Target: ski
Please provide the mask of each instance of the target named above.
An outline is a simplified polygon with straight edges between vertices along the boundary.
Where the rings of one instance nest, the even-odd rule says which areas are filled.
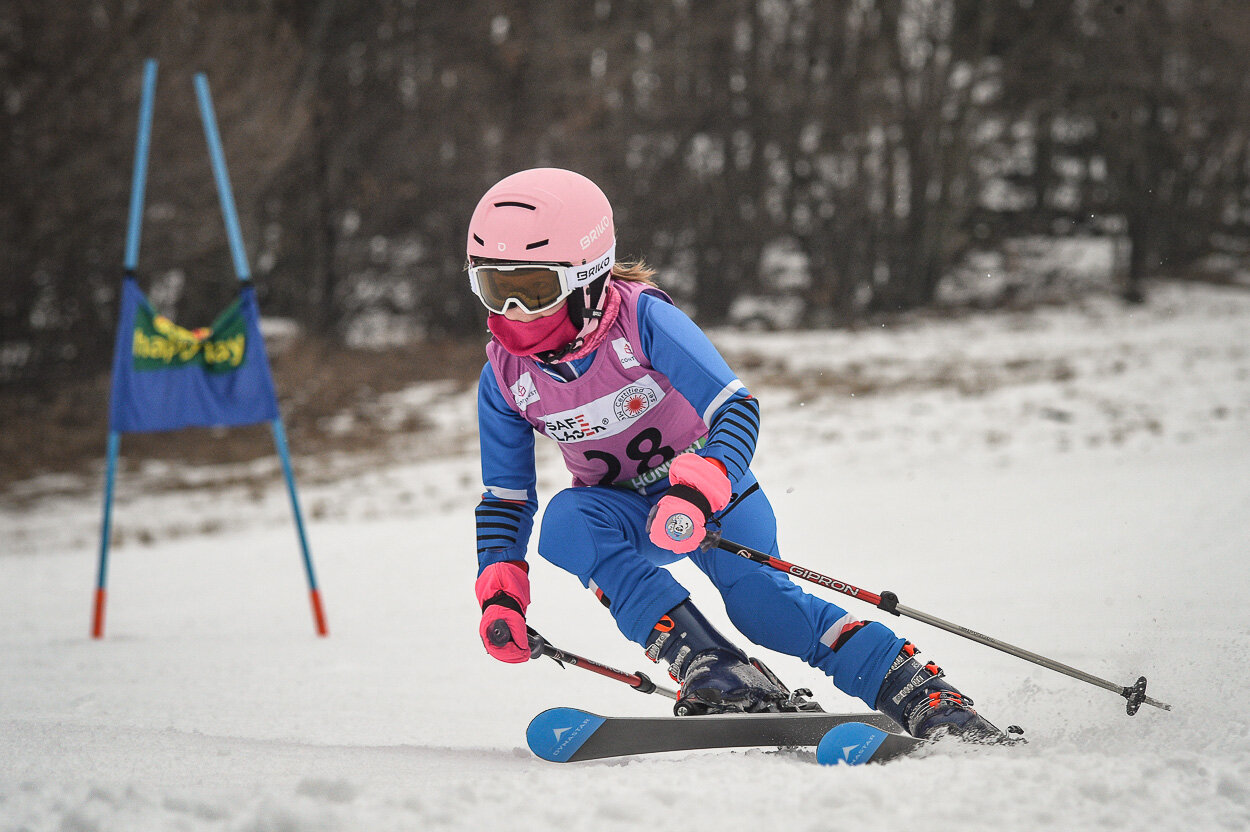
[[[860,722],[847,722],[831,728],[818,743],[816,757],[820,765],[881,763],[907,755],[928,744],[925,740],[883,730],[878,727]]]
[[[746,714],[675,717],[622,717],[602,716],[575,708],[559,707],[543,711],[530,722],[526,734],[530,750],[541,759],[560,763],[665,752],[720,748],[817,746],[829,730],[846,722],[885,729],[897,729],[892,720],[880,713],[836,714],[816,711],[785,713]]]
[[[850,721],[832,727],[817,745],[816,761],[823,765],[881,763],[905,756],[932,744],[934,740],[923,740],[889,730],[882,730],[882,725]],[[1009,726],[1007,733],[990,737],[955,737],[951,739],[975,746],[1014,746],[1024,744],[1023,730],[1016,726]]]

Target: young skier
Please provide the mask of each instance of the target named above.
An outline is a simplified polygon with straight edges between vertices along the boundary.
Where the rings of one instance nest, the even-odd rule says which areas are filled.
[[[700,550],[708,525],[718,524],[727,538],[777,556],[776,516],[750,468],[760,425],[759,405],[699,328],[650,280],[655,272],[641,263],[618,262],[610,201],[591,180],[567,170],[544,168],[509,175],[487,191],[471,217],[467,245],[471,289],[487,308],[491,341],[479,383],[478,412],[484,493],[476,512],[479,573],[475,589],[482,612],[480,635],[489,654],[506,663],[530,659],[525,620],[530,594],[526,552],[537,510],[534,431],[557,441],[574,484],[550,499],[543,516],[537,552],[594,591],[626,637],[642,646],[653,661],[664,661],[680,687],[677,714],[775,711],[794,707],[788,692],[773,674],[715,629],[689,600],[689,592],[662,566],[687,556],[720,591],[731,623],[752,643],[800,658],[829,675],[839,689],[889,716],[913,736],[930,737],[949,732],[981,739],[1000,735],[931,664],[915,659],[916,648],[880,623],[857,620],[837,606],[805,592],[779,572],[724,552]],[[499,645],[502,626],[512,639]]]

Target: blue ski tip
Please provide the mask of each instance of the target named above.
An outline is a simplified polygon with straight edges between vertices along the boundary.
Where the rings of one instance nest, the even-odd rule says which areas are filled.
[[[530,722],[526,732],[527,742],[532,752],[538,757],[553,762],[567,762],[605,721],[602,717],[572,708],[553,708],[540,713]]]
[[[890,733],[863,723],[851,722],[834,727],[825,734],[818,745],[816,754],[817,762],[822,765],[835,765],[841,763],[852,765],[859,765],[870,762],[877,751]]]

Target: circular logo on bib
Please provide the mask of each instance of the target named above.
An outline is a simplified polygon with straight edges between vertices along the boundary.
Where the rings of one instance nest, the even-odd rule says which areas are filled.
[[[614,399],[614,409],[617,417],[621,420],[633,419],[646,412],[656,402],[656,396],[654,390],[641,386],[630,386],[621,391]]]
[[[688,539],[694,532],[695,525],[691,518],[685,514],[673,514],[667,521],[665,527],[666,534],[674,541],[682,541]]]

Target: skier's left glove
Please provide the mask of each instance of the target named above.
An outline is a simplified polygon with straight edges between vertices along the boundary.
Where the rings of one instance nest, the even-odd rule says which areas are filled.
[[[712,515],[726,507],[732,494],[732,486],[723,465],[719,460],[703,458],[693,453],[684,453],[673,459],[668,472],[671,487],[651,510],[647,525],[649,537],[655,545],[679,554],[684,554],[694,551],[706,536],[706,524]]]
[[[530,589],[527,564],[522,561],[507,561],[488,565],[482,572],[475,584],[476,597],[483,611],[479,631],[485,649],[493,658],[510,663],[520,663],[531,659],[526,624],[525,613],[530,601]]]

